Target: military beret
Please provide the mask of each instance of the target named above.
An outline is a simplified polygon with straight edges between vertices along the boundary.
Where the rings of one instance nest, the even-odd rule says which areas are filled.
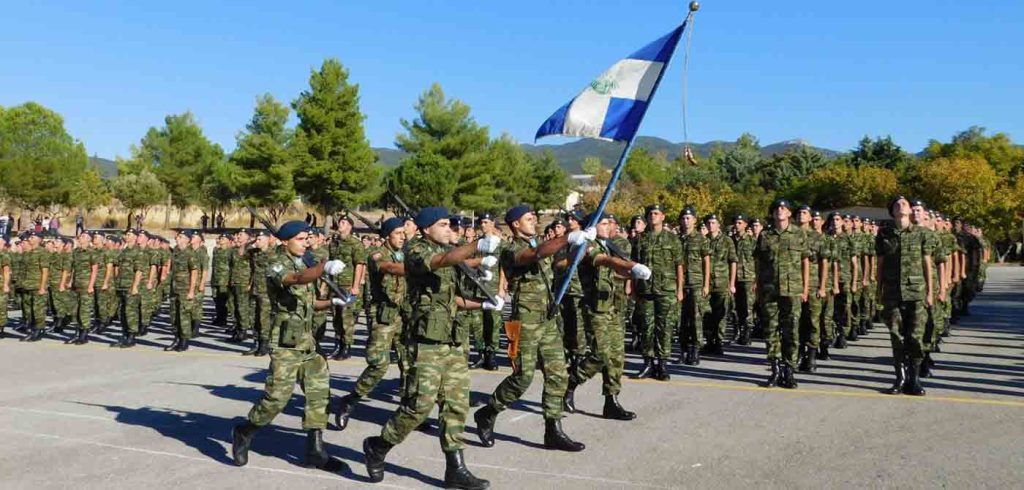
[[[794,209],[793,208],[793,204],[788,200],[784,198],[778,198],[772,202],[769,208],[769,213],[774,213],[777,208],[781,207],[785,207],[790,210]]]
[[[469,228],[473,227],[473,219],[469,217],[464,217],[461,219],[460,226],[463,228]]]
[[[457,228],[461,226],[462,217],[458,215],[453,215],[449,217],[449,222],[451,227]]]
[[[805,210],[809,212],[812,212],[813,210],[811,206],[807,204],[802,204],[797,207],[797,211],[801,211]]]
[[[486,220],[494,221],[494,217],[493,213],[489,212],[482,212],[477,215],[476,219],[477,223]]]
[[[582,224],[585,218],[583,211],[576,209],[566,213],[566,220],[574,220]]]
[[[889,201],[887,206],[887,210],[890,216],[893,216],[892,208],[898,201],[903,200],[907,200],[909,204],[910,202],[905,196],[901,195],[896,195]]]
[[[712,220],[716,220],[717,222],[718,218],[715,213],[710,213],[704,217],[703,221],[706,223]]]
[[[339,216],[339,221],[345,221],[352,225],[354,225],[354,221],[348,213],[341,213]]]
[[[596,225],[598,223],[602,220],[611,218],[610,214],[603,212],[599,214],[595,212],[590,214],[586,218],[587,223]]]
[[[406,220],[400,217],[391,217],[384,221],[381,227],[380,234],[382,237],[386,237],[390,235],[394,230],[399,229],[403,227]]]
[[[916,198],[914,198],[909,201],[912,208],[913,207],[920,207],[927,208],[926,204],[925,203],[922,199]]]
[[[646,223],[646,221],[643,216],[638,215],[634,215],[634,216],[630,218],[630,221],[631,225],[635,225],[636,221],[641,221]]]
[[[252,234],[252,230],[251,230],[244,228],[240,228],[234,233],[235,235],[236,236],[240,234],[245,234],[250,235]],[[285,224],[291,224],[299,220],[294,220],[296,221],[291,221]],[[306,226],[304,222],[301,223],[305,226]]]
[[[278,230],[277,237],[282,240],[290,240],[302,233],[308,231],[308,226],[304,221],[298,220],[292,220],[281,226]],[[239,233],[248,233],[244,230],[239,230]]]
[[[221,233],[220,235],[219,233],[218,239],[229,239],[229,240],[233,238],[231,234],[229,233]]]
[[[680,218],[684,216],[692,216],[696,217],[696,210],[691,206],[686,206],[680,211],[679,216]]]
[[[756,217],[749,220],[749,221],[751,225],[756,224],[763,224],[761,219]]]
[[[844,220],[851,220],[855,217],[851,214],[844,214],[842,216]]]
[[[442,220],[447,219],[451,216],[447,208],[443,207],[425,207],[420,210],[414,219],[414,222],[418,228],[427,228]]]
[[[619,222],[616,216],[612,213],[606,213],[606,218],[616,223],[618,223]]]
[[[111,243],[119,244],[123,243],[123,240],[119,237],[115,235],[116,236],[109,236],[108,239]]]
[[[532,208],[528,205],[524,204],[520,204],[509,209],[506,213],[504,219],[506,223],[511,223],[517,221],[525,215],[533,212]]]
[[[259,237],[271,237],[272,235],[268,230],[264,229],[263,230],[259,230],[254,233],[254,236]]]
[[[733,221],[734,223],[738,221],[748,222],[748,220],[745,216],[741,214],[738,214],[733,217]]]
[[[125,236],[130,235],[137,236],[138,234],[135,230],[131,229],[128,229],[124,234]]]
[[[191,238],[192,234],[192,230],[185,229],[181,229],[177,231],[177,235],[182,235],[186,237]]]
[[[645,216],[656,210],[659,211],[664,212],[664,207],[660,204],[650,204],[652,205],[648,205],[645,209]]]
[[[552,227],[560,225],[564,227],[567,224],[560,218],[555,218],[550,225]]]
[[[853,215],[852,218],[853,221],[863,221],[863,219],[861,216],[857,215]]]
[[[812,218],[818,218],[823,217],[821,211],[816,210],[812,210],[811,213]]]

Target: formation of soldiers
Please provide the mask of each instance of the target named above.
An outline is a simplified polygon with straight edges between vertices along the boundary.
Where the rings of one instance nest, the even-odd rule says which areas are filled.
[[[30,232],[7,244],[0,255],[4,299],[21,311],[22,340],[33,341],[74,328],[66,343],[81,344],[117,323],[122,331],[117,347],[132,348],[165,304],[176,337],[164,350],[185,351],[204,326],[203,302],[208,282],[214,306],[212,325],[229,329],[231,342],[252,342],[246,355],[271,356],[265,395],[232,434],[235,463],[244,466],[254,435],[283,409],[298,382],[307,396],[303,426],[308,432],[307,465],[331,467],[321,439],[331,412],[337,429],[346,429],[351,415],[386,375],[393,353],[399,367],[401,405],[379,434],[362,443],[371,481],[382,481],[386,455],[425,420],[434,405],[440,406],[441,447],[446,457],[445,485],[455,488],[487,488],[465,467],[462,436],[469,413],[469,369],[497,369],[503,331],[512,372],[473,416],[483,446],[494,446],[498,415],[527,391],[538,368],[543,377],[544,446],[553,450],[582,451],[586,447],[563,432],[562,417],[575,411],[575,388],[601,373],[604,418],[627,421],[638,417],[619,402],[627,346],[643,355],[643,367],[632,377],[669,380],[668,363],[699,365],[702,356],[721,356],[729,344],[749,345],[752,338],[764,338],[771,373],[766,385],[797,388],[796,371],[815,372],[818,362],[869,332],[879,318],[890,330],[895,382],[890,392],[924,395],[920,379],[930,375],[941,342],[983,286],[989,251],[980,229],[928,209],[922,202],[897,196],[888,207],[892,222],[878,223],[855,216],[827,215],[782,199],[772,202],[767,219],[734,216],[729,227],[713,213],[699,218],[695,208],[685,207],[672,225],[659,204],[623,224],[613,216],[567,213],[540,231],[537,214],[527,206],[516,206],[504,213],[505,230],[499,230],[494,214],[480,213],[475,221],[451,216],[445,208],[425,208],[410,218],[388,218],[370,240],[355,238],[351,218],[342,217],[331,237],[298,220],[273,231],[245,230],[219,236],[211,257],[202,233],[182,229],[171,241],[143,231],[114,235],[84,232],[73,239]],[[357,317],[367,326],[366,367],[351,392],[339,397],[330,411],[328,360],[350,358]],[[572,282],[561,304],[553,304],[554,292],[565,279]],[[585,248],[577,275],[566,275],[578,247]],[[326,343],[329,312],[333,337]]]

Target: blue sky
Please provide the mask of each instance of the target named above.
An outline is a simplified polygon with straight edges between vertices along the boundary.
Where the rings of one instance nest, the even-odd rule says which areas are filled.
[[[85,142],[89,153],[105,157],[125,156],[150,126],[159,126],[165,114],[193,111],[211,139],[231,151],[237,133],[251,117],[256,95],[266,92],[290,102],[307,86],[309,71],[327,57],[339,58],[360,86],[367,135],[374,146],[392,146],[402,118],[412,118],[415,99],[434,81],[441,83],[448,95],[468,102],[478,122],[526,143],[546,118],[613,62],[672,29],[685,15],[685,2],[662,0],[374,1],[272,2],[8,2],[0,22],[0,106],[37,101],[64,114],[69,133]],[[946,139],[971,125],[980,125],[1024,140],[1024,64],[1023,3],[1018,0],[964,1],[803,1],[705,0],[696,22],[690,64],[688,125],[690,141],[731,140],[748,130],[766,143],[801,138],[819,146],[848,150],[864,135],[891,135],[905,148],[918,152],[930,138]],[[682,62],[677,56],[639,133],[682,142]]]

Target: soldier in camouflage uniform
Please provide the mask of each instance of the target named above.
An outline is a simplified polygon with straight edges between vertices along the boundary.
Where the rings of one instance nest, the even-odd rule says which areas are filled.
[[[642,311],[642,331],[644,363],[641,370],[632,377],[636,379],[651,377],[661,380],[669,380],[669,374],[665,366],[671,356],[672,338],[677,323],[679,302],[683,300],[682,282],[683,278],[682,264],[683,260],[679,239],[664,226],[665,215],[661,205],[656,204],[647,207],[646,212],[648,226],[637,242],[635,252],[637,261],[652,270],[652,277],[648,280],[634,282],[637,303],[636,307]]]
[[[242,229],[235,233],[234,248],[230,256],[229,283],[231,294],[231,309],[235,321],[234,334],[229,341],[236,342],[244,342],[253,326],[252,311],[252,299],[251,292],[252,280],[251,261],[249,255],[250,240],[251,236],[247,230]]]
[[[816,360],[831,360],[829,349],[836,335],[835,308],[835,296],[840,292],[836,237],[832,231],[831,225],[826,226],[827,221],[818,211],[812,214],[812,225],[814,229],[821,237],[824,252],[827,256],[829,261],[828,272],[824,275],[827,282],[825,290],[825,297],[822,301],[821,315],[819,316],[820,334],[818,351]]]
[[[631,352],[640,352],[642,345],[642,313],[639,308],[636,308],[636,296],[631,289],[627,302],[625,317],[629,330],[632,334],[632,339],[628,347]],[[631,257],[634,261],[637,259],[636,254],[638,240],[642,235],[646,228],[646,222],[643,216],[638,215],[631,218],[628,240]],[[632,288],[636,284],[630,284]]]
[[[798,208],[797,220],[801,230],[804,234],[809,253],[809,270],[810,292],[806,300],[802,302],[799,317],[800,362],[798,369],[802,372],[816,372],[818,351],[822,334],[822,312],[825,306],[830,286],[830,270],[831,252],[828,243],[820,230],[821,214],[805,204]],[[816,218],[820,225],[813,224]]]
[[[539,358],[544,378],[542,401],[545,424],[544,445],[551,450],[582,451],[586,446],[569,438],[561,428],[563,400],[567,387],[567,371],[561,334],[553,315],[550,277],[544,261],[565,246],[583,246],[596,236],[596,230],[577,231],[539,244],[536,243],[537,217],[529,206],[521,205],[512,208],[505,214],[505,221],[513,235],[512,241],[503,245],[499,257],[512,299],[512,321],[521,323],[517,356],[512,360],[513,374],[503,380],[495,390],[488,404],[474,414],[479,436],[485,446],[490,447],[494,444],[494,428],[498,414],[523,395],[530,386]]]
[[[143,274],[143,270],[148,269],[148,264],[140,264],[141,249],[137,245],[140,236],[130,229],[124,236],[124,245],[118,256],[117,265],[117,280],[116,285],[119,297],[120,317],[122,336],[118,346],[124,348],[133,347],[140,323],[140,307],[141,301],[139,289]]]
[[[863,219],[860,236],[862,254],[862,279],[859,303],[861,307],[858,322],[858,334],[865,335],[870,328],[871,330],[876,308],[875,299],[875,291],[877,291],[876,276],[876,257],[874,249],[875,237],[874,229],[870,219]]]
[[[758,287],[766,330],[767,357],[771,366],[771,372],[766,386],[780,386],[791,389],[798,387],[793,373],[798,361],[799,343],[798,325],[801,303],[808,300],[810,284],[810,255],[805,234],[790,222],[792,204],[784,199],[776,199],[770,207],[769,212],[773,217],[773,227],[763,232],[759,238],[754,254],[758,269]]]
[[[49,258],[50,274],[48,288],[50,309],[52,313],[52,329],[55,333],[62,334],[65,328],[72,322],[73,308],[70,285],[71,273],[71,254],[62,237],[54,237],[45,240],[45,248]]]
[[[271,341],[272,315],[273,311],[267,281],[259,279],[266,276],[269,264],[273,253],[271,241],[272,237],[268,231],[263,230],[256,233],[253,249],[250,255],[252,265],[253,283],[253,314],[255,335],[253,345],[250,350],[243,353],[243,355],[253,355],[260,358],[270,353]]]
[[[949,231],[952,235],[953,245],[954,266],[951,273],[952,279],[952,288],[950,293],[951,303],[950,324],[954,325],[959,323],[959,319],[961,312],[964,283],[967,268],[966,245],[962,235],[962,219],[958,217],[953,217]],[[944,334],[949,335],[949,328]]]
[[[23,264],[24,251],[28,246],[24,238],[15,237],[10,243],[11,286],[15,309],[21,311],[20,319],[15,329],[17,332],[26,332],[29,328],[27,319],[30,317],[24,309],[25,299],[24,281],[23,274],[24,269]]]
[[[341,398],[335,413],[338,430],[344,430],[357,403],[371,392],[385,375],[390,364],[390,352],[393,347],[398,355],[398,364],[400,375],[400,393],[404,396],[406,392],[405,381],[410,365],[402,330],[403,320],[400,309],[406,295],[406,287],[403,250],[405,243],[404,218],[393,217],[382,223],[380,234],[386,239],[385,245],[370,252],[368,263],[369,279],[369,288],[372,294],[371,300],[376,318],[368,341],[366,358],[367,366],[356,381],[353,391]]]
[[[93,320],[95,315],[94,304],[94,298],[100,266],[102,262],[102,249],[97,249],[92,247],[93,238],[91,234],[83,231],[77,238],[77,246],[72,253],[71,260],[71,275],[72,297],[75,301],[74,307],[75,319],[78,325],[76,334],[65,343],[80,344],[88,343],[88,333],[93,327]]]
[[[96,327],[95,333],[99,334],[110,325],[117,314],[117,297],[114,285],[115,285],[114,271],[117,252],[116,248],[116,242],[100,233],[94,233],[92,244],[97,256],[98,266],[94,299],[95,303]]]
[[[353,223],[351,217],[344,215],[338,220],[338,232],[332,239],[329,250],[329,257],[333,260],[340,260],[349,265],[341,277],[335,279],[336,284],[341,288],[348,291],[356,301],[352,303],[335,309],[333,313],[333,325],[335,333],[335,348],[329,355],[331,359],[346,359],[350,357],[350,350],[353,343],[356,324],[356,315],[362,308],[359,300],[361,296],[360,292],[365,278],[366,262],[366,250],[358,239],[352,236]]]
[[[220,327],[225,327],[227,323],[228,307],[228,301],[230,297],[229,279],[231,255],[233,251],[231,235],[222,233],[217,240],[217,246],[213,252],[211,271],[211,286],[215,310],[215,314],[212,325]]]
[[[704,315],[708,312],[711,287],[711,252],[706,235],[701,233],[698,226],[699,221],[694,208],[688,205],[680,213],[680,232],[679,241],[681,248],[682,289],[681,294],[682,302],[681,319],[679,323],[680,353],[680,363],[688,365],[699,365],[704,342]]]
[[[183,352],[188,349],[189,341],[193,336],[193,318],[194,314],[193,303],[195,296],[196,285],[199,281],[200,274],[196,256],[190,246],[192,235],[191,231],[181,230],[175,237],[176,245],[171,260],[170,285],[170,307],[171,325],[175,335],[174,341],[163,350]]]
[[[959,256],[955,237],[951,231],[951,222],[945,217],[940,216],[938,222],[941,226],[938,235],[940,246],[946,258],[944,270],[943,294],[944,300],[939,303],[942,310],[942,322],[939,328],[939,336],[934,347],[938,353],[942,338],[949,335],[950,322],[952,314],[952,300],[951,295],[955,282],[954,276],[956,271],[959,271]]]
[[[735,306],[737,329],[737,345],[749,345],[754,314],[754,307],[755,298],[754,294],[755,274],[756,269],[753,258],[753,250],[756,244],[756,240],[748,230],[748,221],[746,217],[738,215],[733,220],[736,231],[736,235],[734,239],[737,259]]]
[[[591,334],[587,330],[584,317],[583,292],[579,276],[575,273],[569,280],[569,287],[565,294],[559,307],[564,335],[564,344],[568,359],[570,372],[575,370],[578,364],[588,350],[588,338]],[[569,262],[575,254],[575,250],[566,247],[558,251],[553,258],[553,284],[561,284],[566,280],[565,276],[569,266]],[[583,218],[577,210],[565,214],[565,220],[569,232],[581,230],[583,226],[581,222]]]
[[[591,352],[576,366],[570,368],[568,386],[564,399],[564,409],[572,414],[575,410],[574,394],[576,387],[598,374],[603,374],[602,393],[605,398],[603,413],[604,418],[619,420],[634,420],[637,414],[624,409],[618,401],[625,357],[624,346],[624,327],[618,289],[625,287],[619,277],[631,277],[642,280],[648,279],[651,273],[650,269],[627,258],[616,257],[610,249],[618,244],[609,245],[614,223],[607,214],[595,219],[592,215],[587,222],[596,222],[596,240],[587,244],[587,251],[579,266],[579,273],[585,295],[583,301],[585,308],[586,320],[594,332],[596,350]]]
[[[852,215],[843,216],[833,213],[830,217],[836,239],[836,248],[834,257],[839,265],[839,274],[840,290],[835,299],[836,337],[834,346],[839,349],[847,348],[847,338],[856,338],[854,298],[860,290],[861,272],[857,242],[853,239],[852,224]]]
[[[29,246],[21,255],[22,274],[18,281],[24,291],[23,296],[22,314],[25,322],[28,327],[28,334],[20,340],[34,342],[42,339],[45,331],[47,287],[50,275],[50,255],[40,246],[42,239],[38,233],[30,233],[22,244]]]
[[[945,277],[947,262],[947,255],[937,231],[934,215],[927,208],[923,201],[914,198],[911,202],[911,220],[914,225],[921,227],[922,231],[926,236],[925,242],[929,244],[932,251],[933,266],[931,272],[931,279],[935,293],[933,305],[926,307],[927,315],[927,320],[924,333],[922,337],[922,348],[924,355],[919,374],[921,378],[931,377],[934,364],[931,353],[936,351],[942,320],[943,309],[941,305],[947,301],[945,297]]]
[[[453,320],[457,308],[501,310],[502,304],[481,304],[458,295],[452,267],[466,260],[474,253],[491,254],[497,249],[500,240],[491,236],[449,250],[451,229],[448,222],[448,209],[430,207],[420,210],[414,221],[424,237],[410,242],[404,255],[403,268],[411,302],[410,334],[414,339],[411,349],[414,358],[409,390],[395,414],[389,419],[378,436],[365,439],[363,445],[367,469],[371,482],[382,481],[386,454],[424,421],[435,404],[441,399],[440,414],[441,446],[446,458],[445,484],[447,488],[483,489],[490,485],[487,481],[476,478],[465,466],[462,450],[464,444],[461,438],[469,405],[469,377],[465,351],[468,347],[469,333]]]
[[[878,270],[881,299],[883,303],[883,318],[890,332],[896,380],[888,392],[894,394],[903,393],[922,397],[926,392],[920,384],[919,373],[924,356],[923,347],[923,338],[927,321],[927,308],[933,306],[934,296],[932,277],[933,262],[932,257],[936,244],[934,238],[929,238],[922,228],[911,223],[911,207],[909,199],[897,195],[887,208],[896,223],[895,227],[887,227],[877,238],[876,249],[880,261]]]
[[[204,314],[205,283],[210,279],[210,271],[211,257],[205,245],[205,236],[199,231],[193,231],[190,244],[192,252],[195,256],[196,265],[199,272],[198,280],[195,285],[195,289],[193,293],[192,306],[192,334],[193,338],[200,336],[200,330]]]
[[[5,330],[9,321],[8,316],[8,308],[13,289],[12,278],[12,254],[9,240],[3,239],[0,243],[0,340],[5,336]]]
[[[329,253],[329,246],[324,235],[315,228],[309,229],[309,252],[314,258],[317,263],[326,261],[330,258]],[[313,320],[316,327],[315,334],[318,348],[320,348],[320,343],[326,333],[328,312],[334,310],[334,308],[327,310],[314,312]],[[316,298],[319,300],[326,300],[330,298],[331,294],[325,282],[321,281],[316,284]],[[321,350],[322,355],[325,352]]]
[[[313,332],[312,312],[330,308],[332,300],[315,300],[314,283],[322,274],[339,272],[345,265],[338,261],[330,261],[308,266],[303,259],[307,249],[307,225],[300,221],[292,221],[282,225],[277,234],[285,246],[271,258],[265,277],[258,279],[267,281],[269,294],[274,298],[274,325],[272,329],[273,345],[264,396],[251,408],[246,422],[234,427],[232,453],[236,465],[243,466],[248,463],[248,454],[255,432],[272,421],[285,407],[291,398],[296,382],[302,387],[306,399],[302,426],[307,432],[306,466],[329,469],[333,462],[324,450],[321,431],[326,427],[330,377],[326,359],[317,352]]]
[[[161,300],[158,288],[163,266],[165,262],[159,249],[159,239],[145,231],[141,231],[139,237],[139,247],[138,260],[136,264],[137,269],[145,270],[139,290],[140,302],[140,322],[138,336],[146,336],[152,320]]]
[[[737,255],[733,240],[721,232],[721,225],[716,214],[711,214],[705,217],[704,222],[709,230],[706,240],[709,253],[710,289],[707,322],[705,326],[708,338],[704,350],[706,354],[724,355],[723,345],[726,327],[726,320],[733,295],[736,293]],[[684,258],[688,270],[690,262],[687,248],[684,244]]]
[[[471,325],[473,329],[471,333],[474,340],[474,347],[478,353],[482,353],[478,363],[471,364],[472,368],[481,367],[490,371],[498,370],[496,355],[500,341],[501,312],[495,312],[487,310],[480,310],[480,322],[476,322]],[[485,236],[489,235],[500,236],[491,213],[485,212],[478,215],[476,222],[477,236]],[[496,273],[488,270],[479,278],[484,285],[490,287],[493,291],[494,287],[488,286],[492,281],[496,283],[500,272]]]

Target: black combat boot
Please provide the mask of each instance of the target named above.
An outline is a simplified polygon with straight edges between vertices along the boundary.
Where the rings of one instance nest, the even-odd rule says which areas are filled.
[[[236,327],[233,331],[231,336],[227,341],[234,343],[239,343],[243,342],[246,338],[245,332],[241,329]]]
[[[87,329],[83,328],[79,329],[77,337],[73,343],[77,345],[83,345],[89,343],[89,337],[88,339],[89,332]]]
[[[342,353],[345,347],[343,337],[341,333],[337,333],[335,337],[335,341],[333,350],[327,354],[327,357],[333,360],[338,360],[342,359]]]
[[[495,443],[494,436],[494,429],[498,412],[489,404],[474,412],[474,419],[477,425],[477,432],[483,446],[488,447],[493,447]]]
[[[633,420],[637,417],[636,413],[626,410],[620,405],[616,395],[605,395],[605,400],[602,415],[605,419],[620,420]]]
[[[656,363],[655,368],[655,379],[662,381],[668,381],[671,377],[667,369],[666,360],[660,358],[655,360]]]
[[[254,355],[256,357],[261,357],[265,356],[269,354],[271,349],[269,340],[259,340],[259,347],[257,351]]]
[[[640,337],[638,334],[634,334],[629,344],[628,343],[628,348],[630,352],[639,352],[641,345]]]
[[[578,452],[585,449],[585,445],[579,442],[573,441],[568,435],[563,432],[561,425],[561,419],[545,419],[545,426],[544,445],[546,449],[574,452]]]
[[[779,361],[778,359],[771,359],[770,362],[771,372],[768,378],[767,382],[766,387],[774,387],[779,385],[780,378]]]
[[[859,326],[855,325],[851,327],[850,333],[846,338],[846,340],[852,342],[857,341],[859,340],[858,335]]]
[[[808,368],[807,372],[815,373],[817,369],[817,353],[818,355],[817,349],[810,349],[807,355],[808,363]]]
[[[30,342],[36,342],[40,340],[44,337],[45,333],[45,328],[38,328],[33,330],[32,330],[30,334],[22,339],[23,341]]]
[[[201,321],[195,320],[191,321],[192,338],[197,338],[201,336],[201,332],[200,329],[201,325]]]
[[[798,349],[798,359],[800,360],[797,369],[802,372],[807,372],[807,366],[808,362],[807,355],[807,349],[805,345],[800,345]]]
[[[184,352],[188,350],[189,348],[189,339],[183,338],[182,338],[179,343],[177,347],[173,351],[180,352]]]
[[[446,467],[444,481],[445,488],[461,489],[468,490],[483,490],[490,487],[489,481],[478,478],[472,474],[468,468],[466,467],[462,450],[445,453]]]
[[[128,333],[125,338],[124,342],[118,346],[124,348],[133,348],[136,344],[136,333]]]
[[[254,355],[259,351],[261,342],[257,339],[254,339],[253,343],[250,349],[242,353],[243,356],[250,356]]]
[[[895,375],[895,380],[893,386],[886,392],[889,394],[902,394],[906,381],[906,370],[904,364],[901,362],[897,361],[894,363]]]
[[[920,378],[921,360],[911,360],[907,370],[907,380],[903,388],[903,393],[908,395],[919,396],[924,396],[926,393],[920,382]]]
[[[232,431],[232,455],[236,466],[245,466],[248,461],[248,453],[252,443],[253,437],[260,427],[255,425],[248,421],[243,424],[235,425]]]
[[[383,480],[385,463],[385,458],[388,452],[394,446],[378,436],[375,436],[364,439],[363,446],[365,464],[370,481],[376,483]]]
[[[566,392],[563,397],[563,411],[570,413],[575,413],[576,410],[574,398],[574,392],[578,385],[574,380],[574,376],[570,375]]]
[[[696,345],[691,345],[688,350],[689,364],[690,365],[696,366],[700,364],[700,354],[699,350]]]
[[[652,377],[653,373],[653,364],[651,358],[645,356],[643,365],[639,372],[630,377],[633,379],[639,379],[648,378]]]
[[[484,369],[490,371],[494,371],[498,369],[497,361],[496,358],[495,353],[492,349],[487,349],[484,353]]]
[[[478,369],[482,367],[484,363],[484,353],[479,351],[475,352],[475,359],[467,365],[469,369]]]
[[[307,448],[304,462],[304,466],[314,468],[324,468],[328,463],[330,459],[323,447],[322,433],[322,429],[311,429],[307,431]]]
[[[795,378],[794,373],[794,369],[791,365],[783,363],[781,366],[782,374],[782,381],[778,384],[782,387],[789,389],[794,389],[798,387],[798,384]]]
[[[181,342],[181,338],[180,334],[176,332],[172,343],[163,349],[165,351],[176,351]]]
[[[834,346],[835,348],[839,349],[843,349],[847,348],[847,344],[845,336],[840,332],[835,341]]]
[[[343,431],[347,427],[351,415],[360,399],[361,398],[353,393],[351,393],[342,397],[339,401],[334,413],[336,430]]]
[[[750,326],[749,321],[739,327],[739,331],[736,342],[738,345],[745,346],[750,345]]]
[[[143,323],[140,325],[140,329],[137,335],[137,336],[142,337],[146,336],[148,334],[149,324],[147,323]]]
[[[818,359],[823,360],[830,360],[831,358],[829,354],[829,347],[831,340],[827,341],[824,341],[820,343],[818,354]]]

